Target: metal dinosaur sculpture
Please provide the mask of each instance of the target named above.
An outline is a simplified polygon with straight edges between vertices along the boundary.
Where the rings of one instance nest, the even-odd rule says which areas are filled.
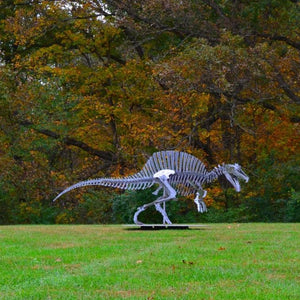
[[[88,180],[80,182],[69,187],[60,193],[53,201],[55,201],[64,194],[74,189],[86,186],[98,185],[129,190],[141,190],[149,188],[155,184],[159,185],[153,194],[157,195],[162,188],[163,194],[154,201],[150,203],[145,204],[137,209],[133,219],[135,224],[140,225],[144,225],[138,219],[138,215],[150,206],[154,205],[157,211],[161,213],[163,217],[163,224],[172,224],[167,215],[165,207],[166,202],[176,198],[177,193],[183,196],[194,194],[195,196],[194,202],[196,203],[198,212],[202,213],[208,211],[203,200],[207,193],[202,187],[203,184],[209,183],[216,179],[221,175],[225,175],[226,179],[230,182],[238,193],[240,190],[239,178],[248,182],[249,178],[242,170],[238,164],[227,164],[219,165],[209,172],[207,171],[205,166],[199,159],[192,155],[184,152],[172,151],[161,151],[153,154],[148,160],[140,172],[133,175],[122,178],[101,178]]]

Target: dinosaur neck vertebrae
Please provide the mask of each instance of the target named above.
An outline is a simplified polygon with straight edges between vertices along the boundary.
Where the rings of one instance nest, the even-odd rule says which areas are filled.
[[[88,180],[80,182],[69,187],[60,193],[53,201],[55,201],[64,194],[72,190],[80,187],[97,185],[122,189],[129,190],[139,190],[149,188],[155,184],[158,184],[158,189],[152,194],[157,195],[160,190],[163,189],[163,194],[154,201],[138,208],[134,216],[134,221],[137,225],[142,223],[138,221],[138,215],[148,207],[154,205],[157,210],[163,215],[163,223],[172,224],[166,213],[165,207],[161,207],[161,204],[176,198],[177,194],[185,196],[192,194],[196,195],[194,200],[197,206],[198,212],[204,212],[207,210],[203,199],[206,195],[206,191],[202,189],[202,185],[209,183],[218,178],[219,176],[224,175],[237,191],[240,191],[239,179],[243,179],[247,182],[249,178],[242,170],[238,164],[234,164],[220,165],[208,173],[205,166],[199,159],[192,155],[184,152],[172,151],[161,151],[153,154],[148,160],[140,172],[123,178],[101,178]]]

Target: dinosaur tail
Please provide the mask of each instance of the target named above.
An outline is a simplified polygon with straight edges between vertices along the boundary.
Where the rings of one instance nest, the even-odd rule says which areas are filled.
[[[74,189],[87,186],[93,186],[97,185],[100,186],[104,186],[122,189],[134,190],[138,190],[147,188],[153,185],[156,182],[151,178],[142,178],[130,177],[126,177],[124,178],[117,179],[113,178],[101,178],[88,180],[79,182],[71,186],[64,190],[58,195],[54,198],[53,202],[57,200],[59,198],[64,194]]]

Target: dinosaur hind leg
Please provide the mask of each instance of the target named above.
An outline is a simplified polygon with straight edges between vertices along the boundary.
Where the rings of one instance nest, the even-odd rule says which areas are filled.
[[[164,207],[164,208],[161,207],[161,203],[159,202],[160,203],[155,203],[155,207],[157,211],[158,211],[162,214],[163,218],[163,224],[172,224],[172,223],[168,217],[168,216],[165,209],[165,201],[163,201]]]
[[[169,201],[176,198],[176,192],[173,187],[169,184],[168,179],[167,177],[163,176],[160,179],[159,177],[161,184],[162,188],[164,188],[164,192],[163,196],[159,198],[155,201],[154,202],[156,210],[160,212],[162,214],[163,218],[163,224],[172,224],[172,223],[168,217],[167,212],[166,214],[165,204],[168,200]],[[163,208],[161,207],[161,203],[163,203]]]
[[[138,225],[144,225],[143,223],[138,220],[138,215],[149,207],[153,205],[154,205],[157,211],[160,212],[163,217],[163,224],[172,224],[172,223],[168,217],[168,216],[165,209],[165,201],[167,201],[165,197],[161,196],[163,197],[160,197],[156,200],[150,203],[144,205],[138,208],[134,215],[134,217],[133,219],[135,224]],[[164,207],[161,207],[161,203],[164,203]]]
[[[176,197],[176,192],[172,186],[169,183],[166,177],[161,177],[163,178],[159,178],[160,182],[161,185],[164,190],[164,194],[156,200],[150,203],[144,205],[138,208],[135,214],[133,219],[135,224],[139,225],[143,225],[143,223],[138,220],[138,216],[139,214],[150,206],[155,205],[156,210],[160,212],[162,214],[164,223],[172,224],[172,223],[169,219],[165,210],[165,206],[164,208],[161,207],[161,203],[164,203],[173,199]]]
[[[138,215],[148,207],[142,206],[142,207],[138,207],[137,211],[135,212],[133,220],[136,225],[143,225],[143,223],[138,220]]]
[[[158,199],[150,203],[144,205],[138,208],[134,215],[134,217],[133,219],[135,224],[138,225],[144,225],[144,223],[140,222],[138,219],[139,214],[144,211],[150,206],[154,205],[157,211],[160,212],[163,217],[163,224],[172,224],[166,212],[165,207],[163,208],[161,207],[161,203],[165,203],[167,201],[172,199],[167,199],[164,197],[159,197]]]

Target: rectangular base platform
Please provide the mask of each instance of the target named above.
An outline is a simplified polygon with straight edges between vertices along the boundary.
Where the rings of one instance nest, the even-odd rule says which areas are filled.
[[[130,224],[126,225],[122,225],[133,229],[146,230],[185,230],[193,228],[200,228],[207,227],[207,225],[195,224],[145,224],[141,225]]]
[[[142,230],[171,230],[173,229],[178,230],[189,229],[189,226],[187,225],[162,225],[164,224],[160,225],[152,224],[154,225],[149,224],[151,225],[141,225],[140,228]]]

